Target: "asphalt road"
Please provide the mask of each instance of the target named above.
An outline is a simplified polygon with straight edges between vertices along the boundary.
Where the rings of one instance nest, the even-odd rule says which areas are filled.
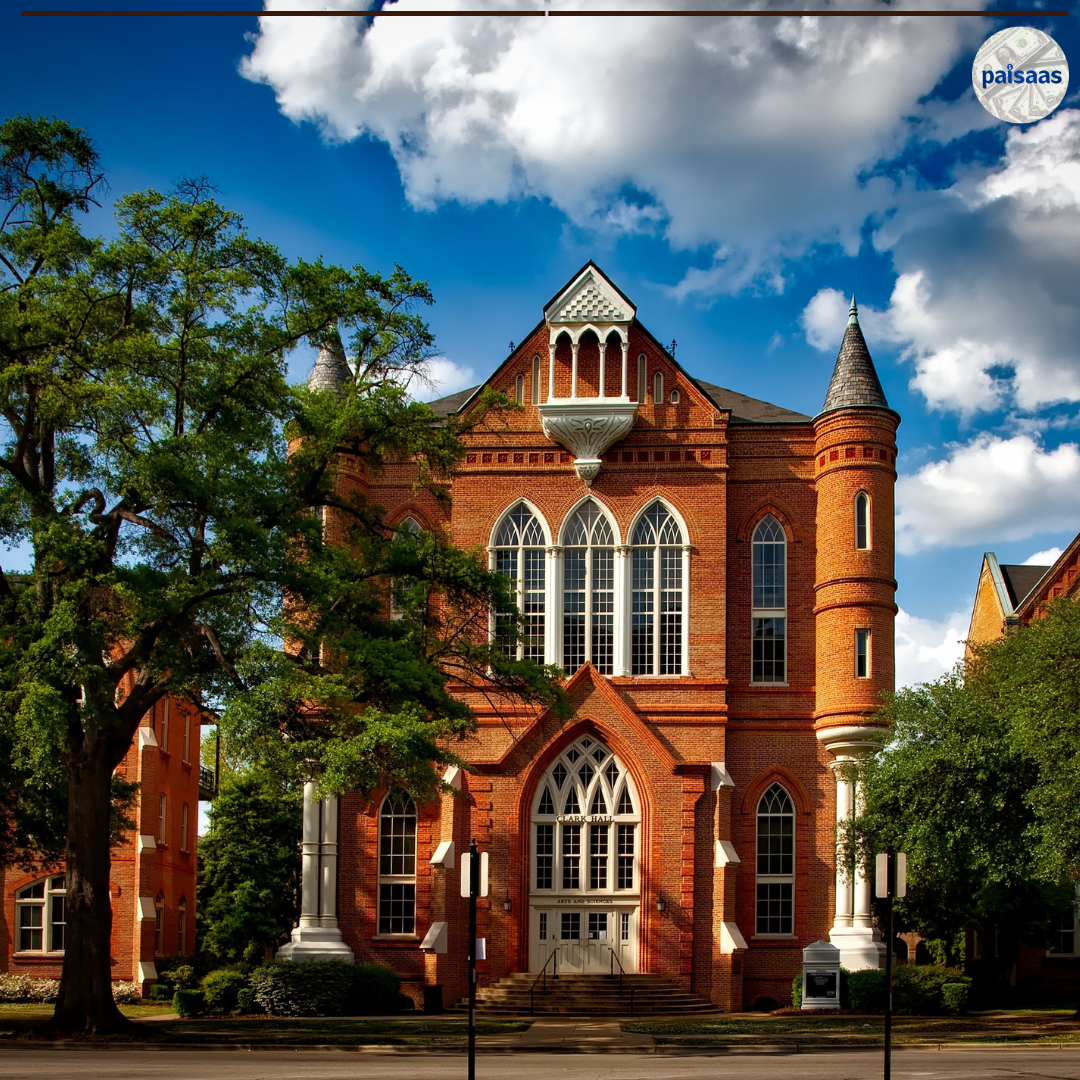
[[[7,1080],[39,1080],[46,1075],[69,1080],[185,1080],[202,1076],[218,1080],[450,1080],[464,1080],[467,1065],[463,1054],[432,1055],[358,1052],[47,1050],[0,1050],[0,1076]],[[654,1054],[484,1054],[477,1059],[477,1080],[771,1080],[789,1077],[799,1080],[876,1080],[883,1075],[881,1052],[848,1051],[841,1053],[765,1053],[672,1055]],[[907,1050],[894,1053],[893,1080],[1080,1080],[1080,1049],[992,1049],[978,1050]]]

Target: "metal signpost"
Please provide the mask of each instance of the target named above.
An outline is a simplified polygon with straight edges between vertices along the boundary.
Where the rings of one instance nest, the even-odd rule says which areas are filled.
[[[906,854],[887,851],[876,856],[876,897],[886,899],[886,972],[887,994],[885,1014],[884,1051],[884,1080],[891,1080],[891,1037],[893,1002],[893,939],[894,935],[893,908],[894,898],[901,898],[906,895]]]
[[[480,958],[486,958],[486,943],[476,939],[477,918],[476,902],[478,896],[488,896],[488,852],[478,853],[476,841],[474,837],[470,843],[469,853],[463,856],[461,871],[461,896],[469,898],[469,942],[468,965],[469,989],[468,1049],[468,1080],[475,1080],[475,1017],[477,982],[476,962],[480,953],[485,954]]]

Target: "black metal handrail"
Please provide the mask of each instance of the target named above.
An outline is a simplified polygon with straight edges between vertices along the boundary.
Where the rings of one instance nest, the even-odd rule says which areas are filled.
[[[625,973],[624,968],[613,947],[609,947],[611,958],[609,965],[609,976],[614,977],[614,965],[617,963],[620,969],[619,982],[619,992],[621,996],[624,992],[623,985],[623,980]],[[629,984],[630,1002],[630,1015],[634,1016],[634,988],[633,984]]]
[[[537,976],[530,988],[530,1015],[534,1015],[534,995],[536,990],[537,984],[543,980],[541,992],[547,994],[547,970],[550,964],[553,968],[552,979],[558,978],[557,971],[559,946],[555,946],[545,963],[541,971]]]

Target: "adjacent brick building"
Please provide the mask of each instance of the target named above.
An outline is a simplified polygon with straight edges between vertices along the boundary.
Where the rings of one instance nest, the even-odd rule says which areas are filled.
[[[189,955],[195,951],[195,913],[198,813],[199,797],[212,797],[213,776],[200,768],[201,711],[166,697],[143,719],[132,746],[117,771],[123,779],[140,784],[135,803],[129,812],[136,826],[113,848],[110,881],[112,904],[112,968],[114,980],[139,981],[145,989],[157,978],[156,961],[168,956]],[[4,904],[0,916],[0,971],[40,978],[59,978],[62,966],[65,925],[65,869],[61,866],[0,870]]]
[[[491,565],[514,578],[529,631],[519,650],[564,669],[575,715],[566,723],[523,709],[509,711],[462,687],[479,720],[476,734],[462,750],[473,771],[447,774],[457,793],[421,806],[386,793],[318,804],[307,798],[304,842],[304,917],[285,953],[294,957],[350,954],[386,962],[400,972],[415,995],[423,982],[443,984],[450,998],[464,994],[467,921],[459,889],[459,858],[472,836],[490,856],[491,894],[481,904],[479,933],[488,943],[481,981],[540,968],[558,949],[562,970],[609,971],[613,953],[626,970],[664,974],[729,1010],[766,998],[785,1003],[805,945],[831,935],[849,967],[877,966],[883,951],[871,922],[869,881],[836,872],[836,820],[851,813],[854,792],[839,763],[873,752],[882,734],[874,719],[880,692],[893,688],[895,413],[888,408],[859,325],[854,301],[822,412],[812,418],[694,379],[643,326],[631,301],[590,262],[545,306],[542,319],[486,381],[523,405],[472,430],[448,512],[412,488],[415,465],[402,461],[371,477],[354,468],[347,479],[388,510],[391,523],[445,532],[461,547],[487,550]],[[329,386],[343,373],[344,358],[323,351],[312,379]],[[468,415],[479,387],[433,403],[441,415]]]

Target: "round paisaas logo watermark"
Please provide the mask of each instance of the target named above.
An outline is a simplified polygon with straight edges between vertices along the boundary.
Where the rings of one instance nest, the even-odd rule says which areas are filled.
[[[1068,87],[1069,76],[1067,60],[1063,51],[1045,32],[1029,27],[1014,27],[1002,31],[989,38],[978,51],[972,70],[972,80],[977,97],[984,108],[996,117],[1007,122],[1025,124],[1037,121],[1050,114],[1063,100]]]

